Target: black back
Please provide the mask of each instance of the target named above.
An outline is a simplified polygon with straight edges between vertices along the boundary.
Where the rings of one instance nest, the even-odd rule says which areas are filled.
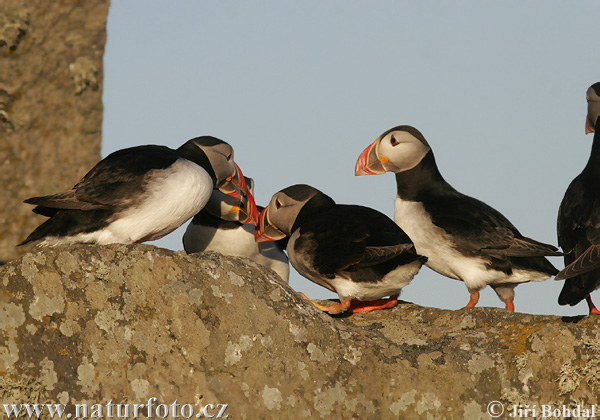
[[[523,236],[513,224],[499,212],[484,202],[460,193],[444,180],[437,167],[432,151],[429,151],[420,163],[413,169],[396,174],[398,196],[405,200],[421,202],[435,225],[444,230],[452,239],[457,249],[465,255],[487,258],[489,268],[511,274],[514,268],[540,271],[554,276],[558,271],[543,255],[561,255],[554,246],[542,243]]]
[[[557,223],[558,243],[567,254],[564,257],[565,266],[569,265],[593,245],[598,245],[598,238],[600,233],[600,136],[596,130],[589,160],[581,174],[574,179],[569,186],[560,205]],[[566,279],[558,300],[559,304],[575,305],[600,286],[600,267]],[[600,264],[598,257],[586,261],[590,267]],[[600,123],[600,117],[596,123],[597,129]]]
[[[314,268],[324,276],[329,277],[340,271],[357,271],[368,267],[379,274],[376,278],[352,278],[356,281],[377,281],[388,272],[400,265],[409,263],[418,259],[425,260],[424,257],[418,256],[410,239],[391,219],[376,210],[362,206],[329,204],[320,206],[304,206],[295,226],[300,229],[300,236],[295,245],[295,249],[301,252],[308,252],[312,255]]]

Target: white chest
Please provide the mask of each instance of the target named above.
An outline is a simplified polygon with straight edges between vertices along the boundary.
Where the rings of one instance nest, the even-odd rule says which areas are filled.
[[[219,229],[208,226],[197,225],[190,223],[187,228],[183,237],[184,249],[189,253],[212,251],[235,257],[242,257],[249,258],[264,266],[269,267],[279,275],[285,282],[289,282],[289,266],[287,257],[284,252],[279,249],[274,242],[270,242],[256,243],[254,236],[254,226],[247,224],[234,229]]]
[[[447,277],[465,281],[469,287],[482,286],[490,283],[492,274],[485,266],[485,262],[482,258],[464,256],[456,249],[450,236],[441,228],[433,224],[431,218],[420,202],[408,201],[396,197],[395,206],[395,221],[413,241],[417,253],[428,258],[426,265],[435,271]]]
[[[125,243],[159,239],[177,228],[203,208],[212,193],[213,183],[208,173],[202,168],[194,163],[184,159],[179,159],[167,169],[154,171],[150,180],[146,187],[144,200],[140,202],[138,206],[129,209],[120,215],[119,219],[109,225],[102,233],[97,242],[101,244],[118,242]]]

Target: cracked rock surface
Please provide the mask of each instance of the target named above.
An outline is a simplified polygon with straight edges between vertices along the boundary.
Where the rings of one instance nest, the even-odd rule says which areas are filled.
[[[273,273],[248,260],[231,258],[215,253],[189,255],[146,245],[77,246],[32,252],[0,268],[0,400],[4,403],[60,403],[64,404],[116,402],[143,403],[153,396],[166,405],[176,401],[197,407],[227,402],[229,418],[487,418],[486,405],[496,399],[508,407],[514,404],[597,405],[600,382],[600,316],[568,319],[506,312],[502,309],[481,308],[452,311],[427,308],[405,303],[388,310],[335,318],[316,310]]]
[[[55,193],[69,189],[94,165],[100,160],[101,132],[103,107],[102,102],[103,55],[106,37],[105,27],[109,4],[108,0],[54,2],[43,0],[14,1],[4,0],[0,3],[0,198],[3,206],[1,210],[4,222],[0,224],[0,264],[35,248],[31,246],[14,247],[47,218],[31,213],[32,206],[22,203],[27,198]]]

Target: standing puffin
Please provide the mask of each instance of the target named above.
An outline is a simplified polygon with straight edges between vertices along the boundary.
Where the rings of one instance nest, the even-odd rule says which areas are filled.
[[[554,246],[542,243],[523,236],[503,215],[483,202],[460,193],[447,183],[439,172],[432,150],[422,134],[414,127],[403,125],[388,130],[363,151],[358,159],[355,170],[355,175],[395,173],[397,185],[397,195],[395,203],[395,221],[411,238],[418,253],[428,258],[427,266],[445,276],[464,281],[471,295],[467,307],[474,307],[478,302],[480,290],[489,285],[493,288],[508,310],[514,311],[514,289],[518,283],[544,280],[559,272],[543,255],[561,255]]]
[[[55,246],[64,244],[83,243],[109,244],[114,243],[138,243],[158,239],[173,231],[205,206],[214,187],[240,201],[240,207],[247,208],[247,222],[256,224],[257,212],[253,197],[247,190],[241,170],[234,162],[232,146],[223,141],[207,135],[189,140],[176,150],[164,146],[150,145],[133,147],[120,150],[109,155],[88,172],[71,190],[61,193],[27,199],[25,203],[37,205],[32,211],[50,218],[32,232],[20,245],[40,240],[39,246]]]
[[[582,172],[570,184],[560,205],[557,223],[558,241],[564,252],[565,268],[554,278],[558,280],[566,279],[558,299],[560,305],[575,305],[584,299],[588,302],[590,314],[600,315],[600,311],[595,307],[591,299],[590,293],[600,287],[600,136],[596,130],[600,122],[600,82],[591,86],[587,92],[588,111],[586,121],[586,134],[594,132],[594,138],[589,160]]]
[[[256,243],[254,235],[254,226],[240,222],[240,216],[245,217],[240,211],[239,205],[236,200],[215,188],[205,207],[192,218],[183,236],[184,250],[189,254],[198,252],[213,251],[226,255],[249,258],[273,270],[288,284],[289,278],[289,262],[284,250],[288,240],[282,240],[271,242]],[[254,180],[245,176],[245,181],[249,191],[253,194]],[[259,211],[264,209],[258,206]]]
[[[301,275],[339,295],[341,303],[327,306],[312,302],[318,308],[331,314],[346,312],[364,312],[396,306],[400,290],[409,283],[427,259],[416,254],[413,244],[407,235],[388,217],[373,209],[355,205],[338,205],[327,195],[309,185],[293,185],[274,194],[268,206],[261,212],[255,234],[258,242],[280,239],[289,236],[287,251],[291,264]],[[391,298],[382,300],[386,295]]]

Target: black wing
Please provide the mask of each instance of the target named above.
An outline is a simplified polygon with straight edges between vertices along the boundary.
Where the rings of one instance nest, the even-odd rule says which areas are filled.
[[[485,255],[497,258],[516,257],[554,256],[562,255],[555,246],[543,243],[521,235],[517,228],[505,217],[499,212],[485,203],[471,197],[458,193],[449,196],[438,197],[430,202],[425,201],[425,208],[432,216],[433,223],[442,228],[451,236],[459,248],[475,255]]]
[[[38,205],[33,212],[44,215],[53,216],[57,210],[77,209],[82,210],[94,210],[105,209],[129,203],[132,197],[144,189],[145,176],[149,171],[164,169],[173,164],[178,158],[176,151],[164,146],[152,146],[141,146],[124,149],[114,152],[101,161],[93,168],[69,191],[41,197],[35,197],[25,200],[26,203]]]
[[[594,179],[594,171],[588,171],[586,166],[586,170],[571,182],[560,205],[557,223],[558,240],[565,253],[565,268],[557,275],[556,280],[569,279],[592,271],[600,267],[600,192]]]
[[[342,271],[353,271],[379,264],[406,253],[412,254],[412,260],[418,258],[414,250],[414,246],[408,236],[389,218],[376,210],[365,207],[352,205],[335,205],[322,210],[313,218],[301,226],[300,231],[301,235],[307,235],[314,240],[314,267],[322,274],[327,275]]]

